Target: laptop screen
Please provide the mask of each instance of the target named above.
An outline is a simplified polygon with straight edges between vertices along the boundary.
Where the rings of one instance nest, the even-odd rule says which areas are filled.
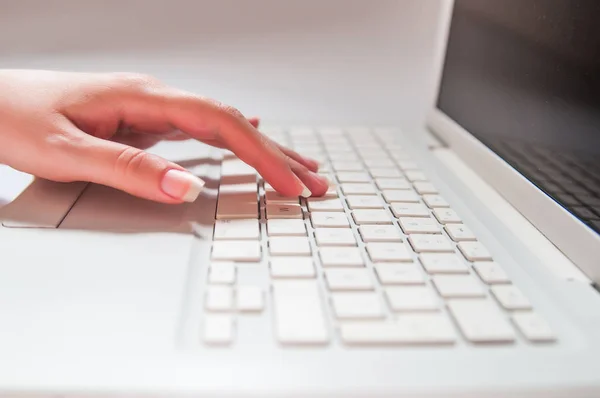
[[[439,108],[573,214],[596,231],[600,233],[600,0],[455,0],[438,102]]]

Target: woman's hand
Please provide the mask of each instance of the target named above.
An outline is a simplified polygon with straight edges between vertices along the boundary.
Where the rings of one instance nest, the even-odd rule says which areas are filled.
[[[140,197],[166,203],[178,203],[195,200],[205,183],[178,165],[142,150],[163,139],[196,139],[209,144],[231,150],[242,160],[255,168],[273,187],[285,196],[322,196],[327,190],[327,180],[315,173],[318,167],[317,162],[278,145],[256,130],[258,120],[248,120],[236,109],[212,100],[172,88],[149,76],[133,74],[92,74],[15,70],[0,70],[0,162],[22,171],[44,178],[60,182],[87,181],[107,185]]]

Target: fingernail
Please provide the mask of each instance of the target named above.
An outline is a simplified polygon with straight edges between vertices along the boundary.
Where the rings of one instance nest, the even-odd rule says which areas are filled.
[[[205,184],[202,180],[187,172],[173,169],[167,172],[164,176],[161,183],[161,189],[168,195],[174,198],[182,200],[185,202],[193,202],[196,200]]]
[[[308,197],[312,196],[312,192],[303,184],[302,183],[303,189],[303,190],[300,195],[301,196],[305,198],[310,198]]]

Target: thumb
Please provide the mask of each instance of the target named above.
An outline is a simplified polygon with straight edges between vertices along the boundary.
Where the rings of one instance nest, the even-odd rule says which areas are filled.
[[[76,158],[78,158],[78,175],[80,179],[112,187],[142,198],[165,203],[178,203],[195,201],[204,186],[205,182],[176,164],[142,150],[119,143],[85,135],[84,144],[78,148]]]

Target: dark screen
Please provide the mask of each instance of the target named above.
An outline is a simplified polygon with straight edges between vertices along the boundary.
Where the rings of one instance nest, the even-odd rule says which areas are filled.
[[[600,0],[455,0],[438,102],[439,108],[499,155],[545,192],[596,231],[600,233]]]

